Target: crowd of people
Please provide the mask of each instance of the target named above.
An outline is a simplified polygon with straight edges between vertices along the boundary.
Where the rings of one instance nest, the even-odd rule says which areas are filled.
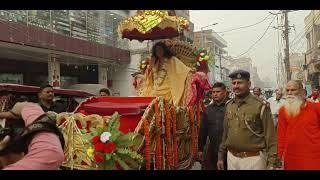
[[[289,81],[286,85],[284,93],[281,89],[275,90],[275,95],[267,99],[262,96],[260,87],[253,88],[253,93],[250,92],[250,74],[242,69],[229,74],[232,81],[232,97],[225,84],[219,82],[215,83],[210,91],[211,96],[207,95],[205,100],[207,104],[201,120],[198,143],[198,156],[204,170],[253,170],[272,169],[299,170],[320,169],[320,120],[319,87],[312,87],[312,94],[308,97],[301,83],[297,81]],[[6,127],[14,126],[20,123],[20,130],[27,131],[17,138],[13,136],[16,132],[5,133],[6,128],[1,131],[0,154],[0,161],[1,169],[59,169],[64,159],[63,149],[64,145],[63,137],[55,125],[54,118],[50,112],[64,112],[66,107],[59,102],[54,101],[53,86],[48,85],[41,88],[38,94],[39,103],[32,103],[25,100],[16,103],[10,111],[0,113],[0,119],[7,119]],[[111,96],[109,89],[100,89],[99,96]]]
[[[283,91],[279,89],[275,91],[275,96],[268,99],[262,96],[260,87],[253,88],[253,93],[250,92],[250,74],[242,69],[229,74],[232,81],[232,89],[235,97],[228,100],[225,85],[221,83],[214,83],[212,91],[212,101],[207,105],[202,117],[199,138],[199,157],[202,163],[202,169],[213,170],[256,170],[273,169],[296,170],[320,170],[320,116],[319,89],[317,86],[313,87],[311,96],[307,97],[306,91],[303,86],[299,81],[289,81]]]
[[[233,80],[230,91],[222,82],[215,83],[204,98],[205,108],[202,115],[198,137],[198,157],[204,170],[261,170],[268,169],[303,170],[320,169],[320,99],[318,86],[313,87],[311,95],[307,98],[307,93],[299,81],[289,81],[283,89],[277,89],[274,96],[263,96],[260,87],[254,87],[251,93],[250,73],[243,70],[236,70],[228,76]],[[52,86],[47,85],[40,88],[37,103],[28,102],[27,99],[20,99],[10,111],[0,113],[0,119],[6,119],[5,128],[0,128],[0,169],[25,169],[50,170],[59,169],[64,159],[63,149],[64,145],[64,139],[55,122],[54,112],[59,113],[68,111],[66,105],[58,101],[54,101],[54,90]],[[160,49],[164,44],[158,43],[153,48],[154,56],[158,57],[156,65],[160,70],[153,72],[147,80],[147,87],[143,92],[147,96],[165,96],[172,104],[179,105],[190,104],[182,98],[187,88],[184,83],[192,74],[192,70],[184,65],[184,73],[177,74],[177,67],[182,67],[182,63],[164,49]],[[104,88],[99,91],[99,96],[111,96],[110,89]],[[184,81],[177,81],[178,76]],[[166,72],[164,67],[169,67]]]
[[[275,91],[275,95],[267,99],[261,95],[261,88],[253,88],[253,93],[250,92],[250,74],[242,69],[229,74],[232,81],[232,97],[225,84],[219,82],[215,83],[210,91],[211,96],[206,96],[207,105],[202,115],[198,141],[198,156],[204,170],[253,170],[272,169],[301,170],[320,169],[320,120],[319,87],[313,87],[311,95],[307,97],[306,91],[299,81],[289,81],[283,91],[279,89]],[[20,130],[23,129],[26,133],[18,138],[13,136],[16,132],[5,133],[6,128],[1,131],[0,154],[0,161],[1,169],[59,169],[64,159],[63,150],[64,146],[63,137],[55,125],[54,118],[50,112],[64,112],[66,107],[58,102],[54,101],[53,87],[48,85],[41,88],[38,95],[39,103],[33,103],[22,100],[16,103],[10,111],[0,113],[0,119],[7,119],[6,127],[14,126],[20,123]],[[110,90],[101,88],[99,96],[110,96]],[[18,141],[21,146],[17,146]]]

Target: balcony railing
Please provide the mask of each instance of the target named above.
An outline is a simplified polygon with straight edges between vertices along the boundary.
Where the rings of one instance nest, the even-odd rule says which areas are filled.
[[[61,34],[75,38],[94,42],[111,46],[127,50],[129,47],[128,40],[121,39],[118,35],[117,31],[117,27],[119,23],[124,17],[117,15],[106,10],[105,11],[85,10],[0,10],[0,20],[13,22],[20,23],[24,24],[28,26],[35,26],[51,32]]]

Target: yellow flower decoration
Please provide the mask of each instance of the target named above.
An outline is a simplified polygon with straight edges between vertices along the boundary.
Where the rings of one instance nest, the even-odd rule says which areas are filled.
[[[94,154],[94,150],[91,146],[88,150],[87,148],[87,153],[88,157],[93,158]]]

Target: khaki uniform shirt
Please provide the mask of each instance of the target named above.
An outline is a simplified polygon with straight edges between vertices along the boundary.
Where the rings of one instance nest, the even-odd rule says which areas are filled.
[[[276,133],[275,128],[273,124],[272,117],[270,109],[264,101],[250,93],[246,97],[242,99],[238,99],[234,98],[227,102],[225,113],[224,122],[224,130],[221,144],[220,145],[218,156],[219,160],[223,160],[223,158],[226,154],[228,149],[232,149],[236,150],[240,152],[257,151],[265,151],[267,156],[267,167],[274,167],[278,163],[277,154],[277,150]]]

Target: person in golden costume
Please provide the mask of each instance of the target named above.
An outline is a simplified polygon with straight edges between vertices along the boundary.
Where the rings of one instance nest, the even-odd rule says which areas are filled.
[[[145,74],[145,85],[141,95],[144,96],[161,96],[165,98],[170,104],[177,106],[186,106],[188,102],[186,97],[188,97],[187,93],[191,93],[190,84],[191,84],[192,76],[191,68],[185,65],[182,61],[175,57],[173,53],[169,49],[165,42],[160,41],[155,44],[152,49],[152,58],[150,66],[146,69]]]

